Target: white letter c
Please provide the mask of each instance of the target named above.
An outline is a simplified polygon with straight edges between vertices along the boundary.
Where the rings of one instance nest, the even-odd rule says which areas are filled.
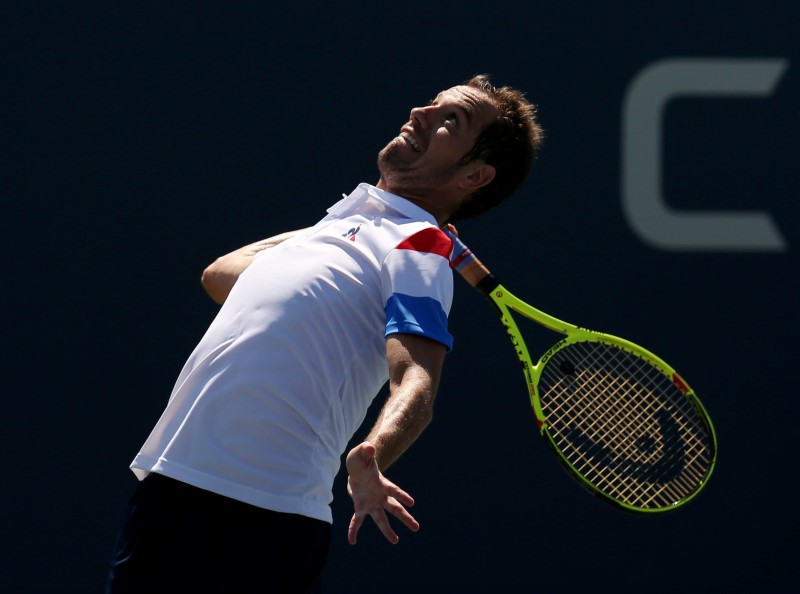
[[[762,212],[750,213],[730,211],[685,213],[671,208],[663,201],[661,166],[663,112],[668,102],[679,96],[770,96],[788,65],[787,60],[705,59],[677,59],[657,62],[645,68],[631,81],[623,105],[622,158],[622,203],[625,216],[632,229],[644,242],[661,249],[678,250],[784,251],[786,243],[769,214]]]

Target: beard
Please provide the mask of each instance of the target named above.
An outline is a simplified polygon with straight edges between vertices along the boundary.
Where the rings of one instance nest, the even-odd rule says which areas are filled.
[[[458,165],[426,164],[424,156],[410,150],[405,140],[399,137],[392,139],[378,154],[377,165],[381,179],[388,188],[394,188],[396,194],[400,190],[419,192],[437,189],[453,179],[459,169]]]
[[[396,170],[400,171],[409,170],[416,159],[411,159],[404,157],[402,153],[406,150],[405,142],[401,137],[397,137],[392,140],[378,153],[377,164],[382,177],[385,169],[387,171]]]

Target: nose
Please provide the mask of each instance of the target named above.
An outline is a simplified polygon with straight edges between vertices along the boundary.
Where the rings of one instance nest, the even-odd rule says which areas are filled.
[[[412,109],[410,113],[410,120],[412,124],[421,128],[428,128],[428,113],[431,107],[418,107]]]

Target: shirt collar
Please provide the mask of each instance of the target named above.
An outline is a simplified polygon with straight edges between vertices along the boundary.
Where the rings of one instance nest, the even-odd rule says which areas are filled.
[[[381,189],[367,183],[360,183],[353,192],[328,211],[332,214],[339,214],[344,210],[349,210],[358,202],[366,201],[372,199],[386,205],[409,219],[426,221],[438,227],[435,216],[412,202],[404,198]]]

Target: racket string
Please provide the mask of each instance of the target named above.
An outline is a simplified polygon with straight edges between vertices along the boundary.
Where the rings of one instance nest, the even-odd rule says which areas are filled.
[[[569,344],[556,353],[544,367],[539,384],[540,399],[551,436],[570,464],[590,482],[613,497],[636,507],[651,508],[663,507],[685,498],[700,487],[710,469],[711,446],[706,425],[690,400],[662,370],[643,358],[616,345],[586,341]]]

